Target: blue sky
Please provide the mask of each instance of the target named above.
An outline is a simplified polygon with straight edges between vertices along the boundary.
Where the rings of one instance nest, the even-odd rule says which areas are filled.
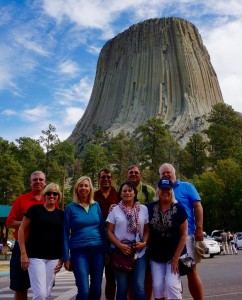
[[[212,63],[217,74],[225,102],[229,104],[236,110],[242,112],[242,61],[241,57],[242,41],[242,0],[236,0],[121,0],[25,0],[0,0],[0,136],[9,141],[25,136],[37,139],[41,134],[41,130],[46,130],[49,124],[54,125],[61,140],[66,139],[71,133],[84,111],[89,100],[95,76],[97,60],[101,49],[108,40],[132,25],[150,18],[169,17],[181,17],[193,23],[197,28],[210,55]]]

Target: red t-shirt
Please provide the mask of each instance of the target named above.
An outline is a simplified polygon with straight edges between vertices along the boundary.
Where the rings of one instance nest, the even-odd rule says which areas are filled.
[[[7,219],[6,224],[7,226],[13,222],[14,221],[22,221],[23,218],[25,213],[32,205],[39,204],[43,204],[44,200],[43,197],[41,200],[37,201],[34,196],[33,192],[31,190],[31,192],[24,194],[20,196],[15,200],[13,204],[10,212]],[[18,238],[18,229],[15,229],[14,236],[17,241]]]

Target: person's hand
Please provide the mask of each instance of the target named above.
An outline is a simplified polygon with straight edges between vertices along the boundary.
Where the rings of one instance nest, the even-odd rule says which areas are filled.
[[[204,235],[202,229],[198,228],[197,228],[194,234],[195,240],[196,241],[203,241],[204,237]]]
[[[28,269],[29,265],[29,260],[27,254],[28,253],[22,253],[20,258],[21,262],[21,267],[23,271],[26,271]]]
[[[171,259],[171,267],[172,273],[176,274],[179,273],[179,267],[178,260],[180,260],[174,257]]]
[[[68,271],[72,271],[71,261],[70,263],[70,261],[66,261],[65,263],[64,261],[64,268]]]
[[[135,250],[139,250],[137,251],[141,250],[146,247],[146,242],[138,241],[140,242],[136,242],[135,244],[135,248],[134,246]]]
[[[62,267],[63,263],[62,259],[61,261],[60,259],[54,269],[54,273],[58,273]]]
[[[126,255],[132,254],[133,252],[133,248],[126,244],[124,244],[122,243],[120,247],[119,247],[122,252]]]

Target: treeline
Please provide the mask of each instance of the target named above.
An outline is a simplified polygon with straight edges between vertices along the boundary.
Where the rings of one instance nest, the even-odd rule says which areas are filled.
[[[105,132],[100,127],[94,127],[90,136],[82,135],[79,145],[75,147],[67,141],[61,142],[58,138],[55,127],[49,125],[48,129],[42,131],[42,136],[37,140],[26,137],[21,137],[12,143],[0,138],[0,198],[1,204],[11,205],[15,198],[22,193],[29,191],[29,176],[35,170],[42,170],[46,173],[48,182],[55,181],[63,187],[64,200],[63,205],[72,201],[72,187],[78,177],[85,174],[91,177],[94,184],[97,188],[97,175],[99,170],[104,167],[108,167],[113,171],[114,183],[117,187],[126,178],[128,166],[138,164],[142,168],[144,180],[155,187],[159,178],[158,167],[165,162],[171,163],[176,167],[178,178],[194,182],[202,198],[204,210],[204,229],[209,233],[214,229],[226,228],[242,231],[242,119],[231,107],[225,104],[216,104],[208,118],[209,128],[200,134],[194,134],[183,150],[166,127],[160,118],[155,118],[138,127],[133,133],[121,132],[115,136]]]

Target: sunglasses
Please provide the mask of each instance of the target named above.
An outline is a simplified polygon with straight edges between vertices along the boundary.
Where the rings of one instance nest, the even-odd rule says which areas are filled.
[[[112,178],[112,176],[108,175],[103,175],[99,178],[104,179],[108,179],[108,180]]]
[[[60,194],[57,192],[46,192],[45,195],[49,196],[54,195],[52,196],[57,196]]]
[[[33,179],[31,180],[36,182],[37,181],[44,181],[46,179],[40,178],[35,178]]]
[[[136,175],[141,173],[138,171],[129,171],[129,174],[133,175],[131,174],[136,174]]]

